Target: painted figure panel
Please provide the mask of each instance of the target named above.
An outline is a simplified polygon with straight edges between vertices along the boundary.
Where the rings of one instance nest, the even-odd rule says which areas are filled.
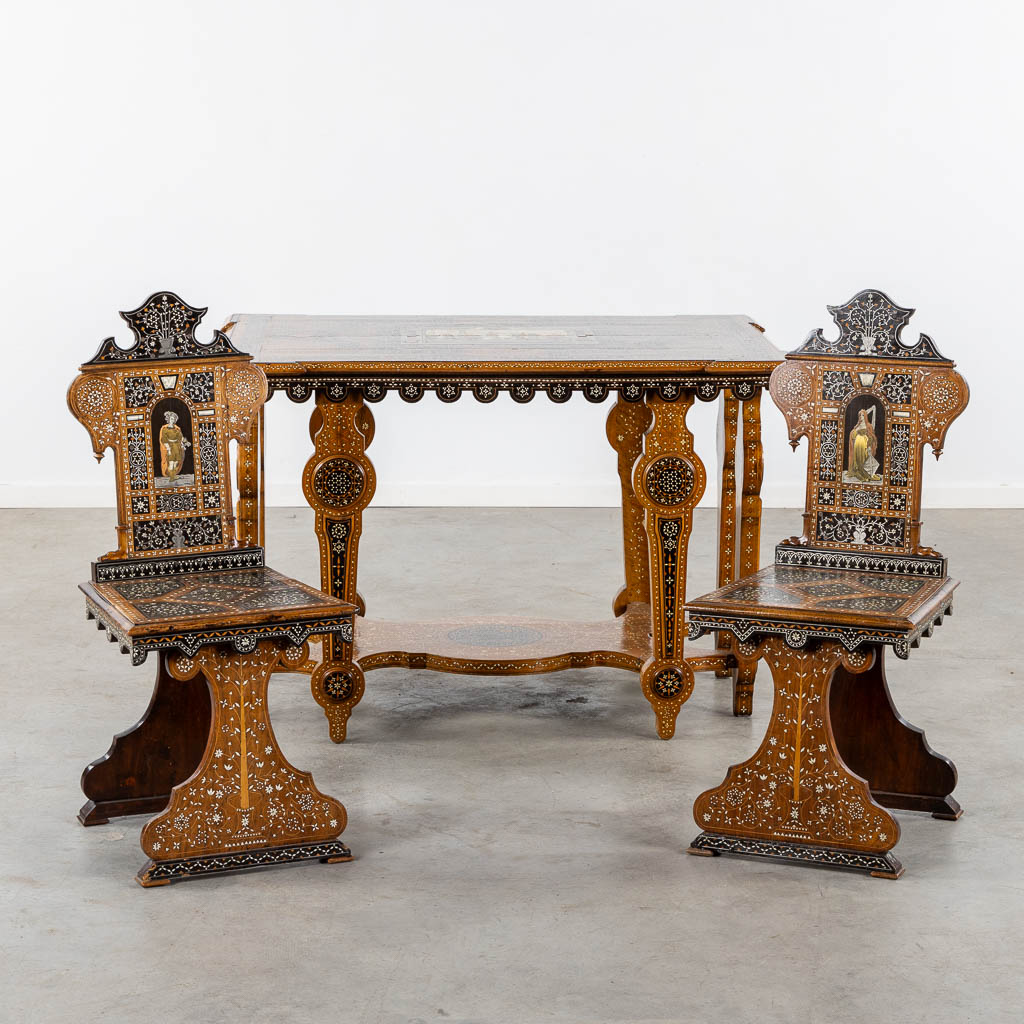
[[[873,394],[859,395],[851,400],[846,408],[844,430],[845,440],[843,470],[843,482],[849,484],[865,484],[878,485],[882,483],[884,463],[885,407]]]
[[[195,484],[191,414],[186,404],[177,397],[169,396],[162,399],[153,406],[150,419],[151,425],[155,470],[159,467],[159,473],[154,472],[155,488],[182,487],[191,487]]]

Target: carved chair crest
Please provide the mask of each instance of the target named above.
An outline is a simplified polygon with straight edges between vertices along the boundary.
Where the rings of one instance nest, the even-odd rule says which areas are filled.
[[[807,436],[809,448],[803,535],[778,545],[776,563],[862,569],[945,577],[946,560],[919,540],[922,462],[926,442],[939,458],[948,426],[966,407],[969,396],[967,384],[924,333],[914,345],[903,344],[900,334],[915,310],[898,306],[881,291],[865,289],[841,306],[827,306],[839,330],[838,338],[829,341],[818,328],[773,371],[768,388],[787,421],[791,446]]]
[[[156,292],[135,310],[120,313],[134,335],[134,344],[125,350],[108,337],[68,389],[70,412],[88,429],[97,461],[111,448],[115,456],[119,541],[117,549],[102,556],[98,563],[173,557],[183,559],[237,548],[229,457],[229,440],[251,443],[259,409],[268,396],[265,374],[219,330],[206,345],[197,341],[195,331],[207,309],[191,307],[171,291]]]

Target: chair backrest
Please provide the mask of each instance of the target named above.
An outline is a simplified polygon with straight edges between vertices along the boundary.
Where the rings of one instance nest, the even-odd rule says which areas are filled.
[[[836,340],[827,340],[819,327],[773,371],[769,386],[772,397],[786,418],[793,448],[804,435],[810,440],[803,536],[782,542],[776,549],[776,563],[844,568],[945,577],[946,560],[937,552],[920,544],[921,475],[925,443],[929,443],[938,459],[949,424],[965,409],[969,396],[967,384],[924,333],[914,345],[904,345],[899,336],[914,310],[897,306],[882,291],[866,289],[841,306],[827,306],[840,332]]]
[[[207,310],[189,306],[174,293],[157,292],[136,309],[120,314],[134,333],[135,343],[125,350],[106,338],[93,358],[84,364],[68,392],[68,407],[89,432],[97,461],[111,448],[115,456],[118,520],[118,548],[100,557],[93,570],[94,580],[121,579],[175,572],[262,564],[261,548],[239,548],[236,540],[229,456],[229,440],[251,443],[258,413],[268,394],[265,374],[219,330],[207,345],[197,342],[194,331]]]

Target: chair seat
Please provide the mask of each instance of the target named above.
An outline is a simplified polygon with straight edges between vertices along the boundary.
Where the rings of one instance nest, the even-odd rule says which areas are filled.
[[[337,633],[351,641],[355,607],[266,567],[260,567],[98,583],[89,582],[79,585],[87,600],[87,616],[95,618],[139,665],[150,649],[177,648],[191,655],[205,644],[231,642],[240,653],[252,650],[260,639],[285,638],[298,645],[314,634]]]
[[[753,632],[798,630],[805,626],[809,635],[857,636],[887,642],[915,640],[951,610],[952,594],[959,582],[949,578],[930,578],[863,571],[782,565],[770,565],[749,576],[685,603],[693,634],[740,623],[741,640]]]

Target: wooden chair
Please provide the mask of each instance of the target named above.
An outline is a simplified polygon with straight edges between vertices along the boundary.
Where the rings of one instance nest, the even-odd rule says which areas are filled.
[[[922,810],[954,821],[962,812],[952,795],[957,776],[952,762],[930,750],[923,733],[903,720],[891,700],[883,669],[887,647],[902,659],[949,614],[956,582],[947,576],[946,558],[920,543],[921,466],[926,442],[939,457],[947,428],[968,404],[968,385],[924,334],[914,346],[904,345],[899,336],[912,313],[876,290],[860,292],[843,306],[828,307],[840,331],[834,342],[816,331],[772,373],[769,392],[786,417],[792,447],[805,435],[810,442],[803,534],[777,545],[775,564],[687,603],[690,638],[725,629],[736,637],[732,650],[742,666],[766,660],[775,684],[774,704],[764,741],[752,758],[729,769],[723,784],[700,795],[693,808],[696,821],[703,829],[688,851],[700,855],[727,853],[842,866],[896,879],[904,869],[890,852],[899,839],[900,827],[886,808]]]
[[[352,859],[339,837],[347,824],[344,806],[318,790],[309,774],[292,767],[277,746],[266,703],[270,673],[304,664],[310,635],[338,637],[350,651],[355,608],[265,567],[262,546],[236,542],[229,460],[229,440],[251,446],[267,386],[263,373],[218,330],[209,344],[197,343],[194,330],[207,310],[191,307],[171,292],[158,292],[124,317],[136,340],[127,350],[106,339],[69,388],[68,406],[89,432],[98,461],[108,448],[114,451],[118,502],[118,547],[93,563],[91,581],[82,585],[89,617],[139,666],[151,651],[159,657],[156,688],[149,708],[138,725],[116,737],[107,754],[87,767],[81,783],[88,800],[78,816],[84,825],[100,824],[116,816],[160,811],[142,829],[141,846],[150,859],[136,876],[143,887],[228,870],[312,859],[331,862]],[[347,679],[345,664],[326,663],[317,682]]]

